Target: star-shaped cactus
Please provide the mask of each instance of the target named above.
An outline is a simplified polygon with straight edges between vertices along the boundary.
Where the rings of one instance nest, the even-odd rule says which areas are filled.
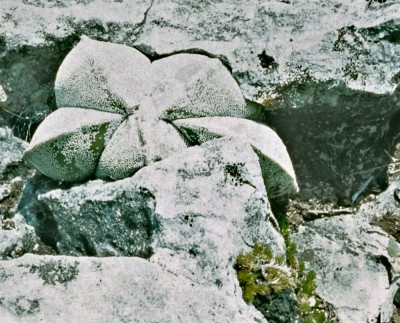
[[[152,62],[136,49],[127,46],[96,41],[83,36],[78,45],[67,55],[58,72],[55,84],[55,92],[58,109],[47,117],[38,128],[25,154],[25,159],[43,174],[58,181],[82,181],[95,177],[103,179],[120,179],[133,175],[138,169],[167,157],[173,153],[181,151],[191,144],[198,144],[210,139],[225,136],[241,136],[251,144],[260,157],[260,161],[267,187],[279,195],[284,191],[289,194],[298,189],[292,165],[284,145],[277,135],[266,126],[244,119],[247,115],[246,104],[239,87],[226,68],[219,60],[196,54],[177,54]]]

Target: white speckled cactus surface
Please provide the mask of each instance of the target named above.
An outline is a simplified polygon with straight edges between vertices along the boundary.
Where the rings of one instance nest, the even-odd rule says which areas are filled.
[[[260,163],[267,189],[274,195],[289,194],[298,189],[293,168],[284,144],[274,132],[264,125],[245,119],[247,112],[244,98],[236,82],[226,68],[219,60],[196,54],[177,54],[152,62],[137,50],[127,46],[96,41],[83,37],[79,43],[66,57],[59,69],[55,84],[55,92],[58,109],[47,117],[38,128],[25,154],[25,159],[42,173],[55,180],[62,181],[83,181],[94,177],[104,179],[121,179],[132,175],[141,168],[185,149],[189,144],[199,144],[205,141],[225,136],[240,136],[252,146],[260,159]]]

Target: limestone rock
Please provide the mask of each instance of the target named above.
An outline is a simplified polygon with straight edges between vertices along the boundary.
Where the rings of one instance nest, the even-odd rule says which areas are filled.
[[[26,224],[25,220],[20,214],[16,214],[12,219],[3,219],[0,214],[0,259],[8,259],[15,258],[21,256],[26,253],[31,252],[38,246],[38,240],[33,227]]]
[[[22,160],[23,154],[28,144],[13,135],[12,130],[6,127],[4,128],[0,128],[0,228],[3,220],[12,218],[16,212],[21,196],[25,179],[31,176],[33,171],[26,166]]]
[[[61,254],[102,256],[119,255],[138,255],[164,266],[170,271],[206,285],[221,286],[232,294],[238,287],[233,267],[237,254],[249,249],[248,245],[260,241],[269,245],[276,254],[282,254],[284,250],[284,241],[269,220],[276,221],[270,210],[257,156],[248,143],[236,139],[225,138],[207,142],[201,146],[188,148],[184,153],[178,153],[150,166],[143,168],[130,178],[110,183],[106,183],[98,180],[68,189],[55,189],[39,195],[37,203],[20,210],[42,235],[42,239],[53,239],[53,245]]]
[[[22,45],[33,46],[43,46],[53,39],[64,39],[79,30],[94,38],[107,33],[109,38],[100,37],[100,39],[120,43],[135,39],[135,34],[140,31],[145,13],[151,4],[151,0],[138,0],[134,2],[118,2],[103,0],[64,0],[56,2],[50,2],[43,0],[29,0],[17,2],[11,0],[3,0],[1,10],[1,32],[5,34],[2,50],[14,50]]]
[[[129,189],[128,183],[111,183],[107,184],[98,180],[83,185],[74,187],[68,190],[53,190],[38,197],[39,203],[33,205],[22,211],[28,218],[28,222],[35,226],[44,241],[48,241],[59,253],[68,255],[109,256],[138,256],[148,258],[151,253],[150,243],[154,228],[152,221],[153,201],[147,194],[137,190]]]
[[[216,287],[202,286],[182,277],[177,277],[166,270],[139,258],[81,258],[27,255],[19,259],[10,261],[0,261],[0,321],[5,322],[57,322],[64,321],[119,322],[124,321],[147,322],[267,322],[254,308],[246,305],[240,296],[227,295]]]
[[[398,71],[394,62],[398,60],[399,47],[393,32],[399,23],[397,14],[399,7],[399,3],[391,2],[381,5],[374,1],[370,7],[365,2],[337,3],[335,7],[323,2],[311,2],[254,1],[227,3],[221,2],[200,4],[194,1],[165,0],[156,2],[148,13],[146,22],[135,44],[159,55],[186,50],[202,50],[226,59],[232,67],[233,74],[239,81],[243,92],[248,99],[265,95],[268,85],[277,81],[281,84],[295,80],[308,72],[310,76],[320,80],[332,79],[336,82],[342,81],[350,87],[378,93],[392,92],[396,86],[391,79]],[[355,62],[354,54],[359,58]],[[369,55],[363,55],[367,50]]]
[[[305,262],[306,268],[316,271],[317,293],[326,301],[332,304],[337,310],[338,317],[341,322],[375,322],[380,317],[382,322],[389,322],[393,311],[393,299],[398,288],[397,282],[399,273],[392,269],[398,267],[398,261],[400,254],[397,243],[378,227],[369,224],[368,215],[361,213],[349,216],[341,216],[313,221],[304,226],[300,227],[299,232],[293,235],[293,240],[298,246],[299,260]],[[392,247],[397,244],[397,248]]]
[[[53,39],[64,39],[74,34],[84,34],[97,39],[138,46],[150,54],[164,55],[184,51],[201,51],[223,58],[232,66],[233,74],[237,78],[246,97],[252,99],[265,95],[270,84],[294,80],[308,72],[318,80],[341,80],[350,87],[378,93],[392,92],[396,85],[393,79],[397,72],[399,48],[395,31],[398,26],[398,3],[391,1],[384,3],[372,1],[370,6],[367,2],[336,3],[333,7],[326,2],[291,2],[251,0],[244,3],[238,1],[231,3],[199,3],[195,1],[163,0],[158,1],[112,2],[101,0],[80,2],[68,0],[49,3],[45,1],[27,1],[17,4],[12,0],[3,0],[0,32],[4,35],[3,48],[11,50],[20,45],[41,46],[48,44]]]
[[[292,195],[298,190],[295,173],[290,158],[282,141],[274,131],[266,126],[249,120],[225,117],[211,117],[207,118],[200,118],[177,120],[173,122],[188,139],[197,143],[202,143],[211,139],[226,136],[238,136],[249,142],[259,157],[264,180],[269,198],[274,199]]]
[[[236,272],[232,269],[237,255],[257,241],[265,243],[278,255],[284,254],[284,241],[273,225],[276,221],[270,209],[257,157],[249,145],[231,138],[226,138],[209,142],[199,147],[190,148],[191,152],[190,157],[184,158],[178,155],[170,160],[172,172],[161,163],[157,164],[156,172],[144,169],[137,174],[137,180],[157,197],[155,213],[158,214],[159,233],[154,236],[152,260],[179,274],[183,274],[200,283],[222,285],[227,291],[234,292],[231,286],[236,284]]]

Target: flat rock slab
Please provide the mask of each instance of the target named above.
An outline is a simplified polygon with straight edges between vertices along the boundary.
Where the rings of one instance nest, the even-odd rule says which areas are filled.
[[[185,50],[201,50],[226,59],[232,67],[234,76],[238,79],[246,98],[264,97],[271,84],[291,82],[311,76],[319,80],[333,79],[346,84],[352,88],[380,93],[393,91],[396,86],[391,79],[398,71],[398,67],[400,47],[393,31],[399,24],[398,15],[400,4],[394,1],[389,1],[383,6],[376,6],[377,2],[368,8],[365,1],[336,2],[324,1],[267,1],[255,0],[243,2],[239,1],[218,1],[211,3],[207,2],[172,0],[157,0],[149,11],[143,28],[134,44],[160,55]]]
[[[151,0],[119,1],[97,0],[64,0],[55,2],[44,0],[2,0],[0,20],[1,24],[0,30],[3,34],[2,49],[12,49],[23,45],[32,46],[44,46],[49,39],[63,39],[81,30],[87,32],[92,29],[92,37],[96,34],[109,34],[110,40],[116,41],[135,38],[135,34],[140,30],[146,11],[151,6]]]
[[[203,287],[184,278],[176,276],[158,266],[140,258],[104,258],[37,256],[28,254],[18,259],[10,261],[0,261],[0,321],[9,323],[16,322],[183,322],[266,322],[254,308],[247,306],[241,298],[241,292],[236,296],[228,296],[214,287]]]

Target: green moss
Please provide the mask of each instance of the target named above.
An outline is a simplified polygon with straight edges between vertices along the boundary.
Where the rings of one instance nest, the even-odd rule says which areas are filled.
[[[296,244],[292,241],[291,240],[289,234],[284,234],[284,238],[286,246],[286,261],[289,267],[298,269],[298,264],[296,256],[297,252],[297,248]]]
[[[238,256],[236,263],[237,276],[243,291],[243,298],[247,303],[251,303],[266,317],[268,321],[279,322],[304,322],[315,323],[330,322],[317,295],[315,294],[316,286],[315,280],[316,276],[315,272],[311,271],[306,272],[304,264],[297,261],[296,254],[297,247],[291,240],[287,230],[283,233],[286,244],[286,258],[274,255],[271,249],[260,243],[256,243],[252,251]]]
[[[275,257],[269,248],[259,243],[256,243],[252,251],[246,254],[240,254],[237,259],[236,264],[236,268],[238,272],[238,279],[243,291],[243,297],[246,302],[252,302],[257,295],[266,295],[272,291],[279,294],[283,289],[294,287],[294,280],[288,267],[286,266],[284,258],[279,256]]]

